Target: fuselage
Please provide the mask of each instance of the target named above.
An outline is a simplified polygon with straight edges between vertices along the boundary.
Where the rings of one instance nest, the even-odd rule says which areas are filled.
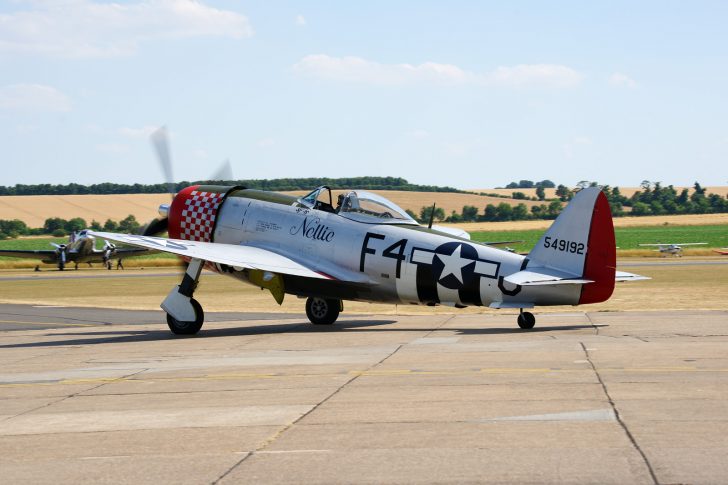
[[[66,244],[56,249],[52,256],[41,261],[48,264],[56,264],[61,258],[61,253],[65,250],[65,262],[82,263],[104,262],[108,259],[104,250],[97,250],[95,247],[95,237],[81,233]]]
[[[283,274],[285,293],[301,296],[314,296],[350,300],[412,304],[463,306],[501,304],[518,308],[518,302],[549,305],[578,303],[580,286],[522,287],[503,282],[503,277],[522,270],[528,265],[528,258],[523,256],[449,235],[405,221],[371,221],[352,220],[335,211],[307,207],[294,197],[275,193],[242,189],[215,192],[212,190],[229,188],[209,186],[183,190],[175,199],[170,210],[170,238],[260,247],[291,258],[331,278],[316,280]],[[250,271],[217,264],[208,264],[208,268],[250,282]]]

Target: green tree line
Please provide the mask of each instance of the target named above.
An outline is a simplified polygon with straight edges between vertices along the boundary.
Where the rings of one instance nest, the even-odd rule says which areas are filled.
[[[609,201],[613,217],[680,214],[728,213],[728,197],[708,192],[696,181],[692,193],[686,188],[678,192],[672,185],[664,187],[658,182],[643,181],[640,185],[642,189],[629,198],[621,194],[619,187],[600,186]],[[556,192],[558,199],[552,200],[547,204],[534,205],[530,209],[523,203],[513,205],[503,202],[497,205],[488,203],[481,212],[479,207],[465,205],[460,213],[454,211],[448,216],[442,209],[436,209],[433,219],[438,221],[457,222],[507,221],[516,220],[541,219],[554,219],[577,191],[585,187],[598,186],[597,182],[582,181],[574,191],[563,185],[558,186]],[[422,222],[429,222],[432,206],[422,207],[419,217],[410,212],[412,216]],[[624,207],[631,207],[631,211],[625,211]],[[513,197],[518,200],[527,197]],[[544,200],[540,195],[538,200]]]
[[[0,220],[0,240],[10,238],[16,238],[20,236],[37,235],[51,235],[57,237],[62,237],[77,231],[89,228],[93,230],[126,233],[138,233],[142,227],[133,215],[130,215],[118,222],[108,219],[103,225],[97,221],[93,220],[89,226],[84,218],[75,218],[68,220],[56,217],[46,219],[43,226],[39,228],[29,228],[26,223],[20,220]]]
[[[451,187],[411,184],[406,179],[397,177],[351,177],[349,178],[286,178],[266,180],[245,180],[217,181],[207,180],[191,182],[185,181],[175,184],[174,190],[179,191],[188,186],[198,184],[212,184],[239,185],[247,188],[272,191],[308,190],[324,184],[336,189],[395,190],[433,192],[465,192]],[[156,193],[165,193],[169,190],[167,184],[127,184],[105,183],[86,185],[73,183],[69,184],[40,184],[30,185],[18,184],[14,186],[0,186],[0,196],[7,195],[85,195]]]

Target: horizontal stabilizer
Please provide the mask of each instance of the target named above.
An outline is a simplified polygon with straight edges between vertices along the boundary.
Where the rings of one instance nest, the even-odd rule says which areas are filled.
[[[470,240],[471,238],[470,234],[466,231],[462,229],[453,227],[446,227],[436,225],[432,226],[433,230],[453,236],[458,237],[465,239]]]
[[[615,281],[619,282],[630,281],[634,281],[649,280],[652,278],[622,271],[616,271]]]
[[[490,308],[497,309],[520,308],[518,309],[525,308],[534,308],[535,305],[533,303],[517,302],[505,302],[501,301],[499,302],[492,302],[489,306]]]
[[[517,272],[505,277],[504,281],[513,285],[528,286],[554,285],[567,284],[584,284],[593,283],[593,280],[583,279],[579,276],[549,268],[540,267]]]

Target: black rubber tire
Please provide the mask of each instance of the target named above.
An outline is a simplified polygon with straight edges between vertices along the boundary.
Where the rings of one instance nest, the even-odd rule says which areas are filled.
[[[337,319],[340,313],[341,301],[336,299],[326,299],[318,297],[309,297],[306,302],[306,314],[311,323],[318,325],[329,325],[334,323]]]
[[[532,329],[535,324],[535,317],[532,313],[528,312],[523,312],[518,315],[517,321],[520,328],[525,329]]]
[[[195,321],[189,322],[182,322],[177,320],[167,313],[167,324],[172,332],[177,335],[193,335],[199,332],[204,322],[204,313],[200,304],[195,299],[191,299],[190,302],[194,308],[195,316]]]

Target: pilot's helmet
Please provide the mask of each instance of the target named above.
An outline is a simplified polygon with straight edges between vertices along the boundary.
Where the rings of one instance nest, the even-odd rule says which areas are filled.
[[[347,194],[346,198],[345,205],[347,209],[355,210],[360,208],[360,206],[356,192],[352,191]]]

